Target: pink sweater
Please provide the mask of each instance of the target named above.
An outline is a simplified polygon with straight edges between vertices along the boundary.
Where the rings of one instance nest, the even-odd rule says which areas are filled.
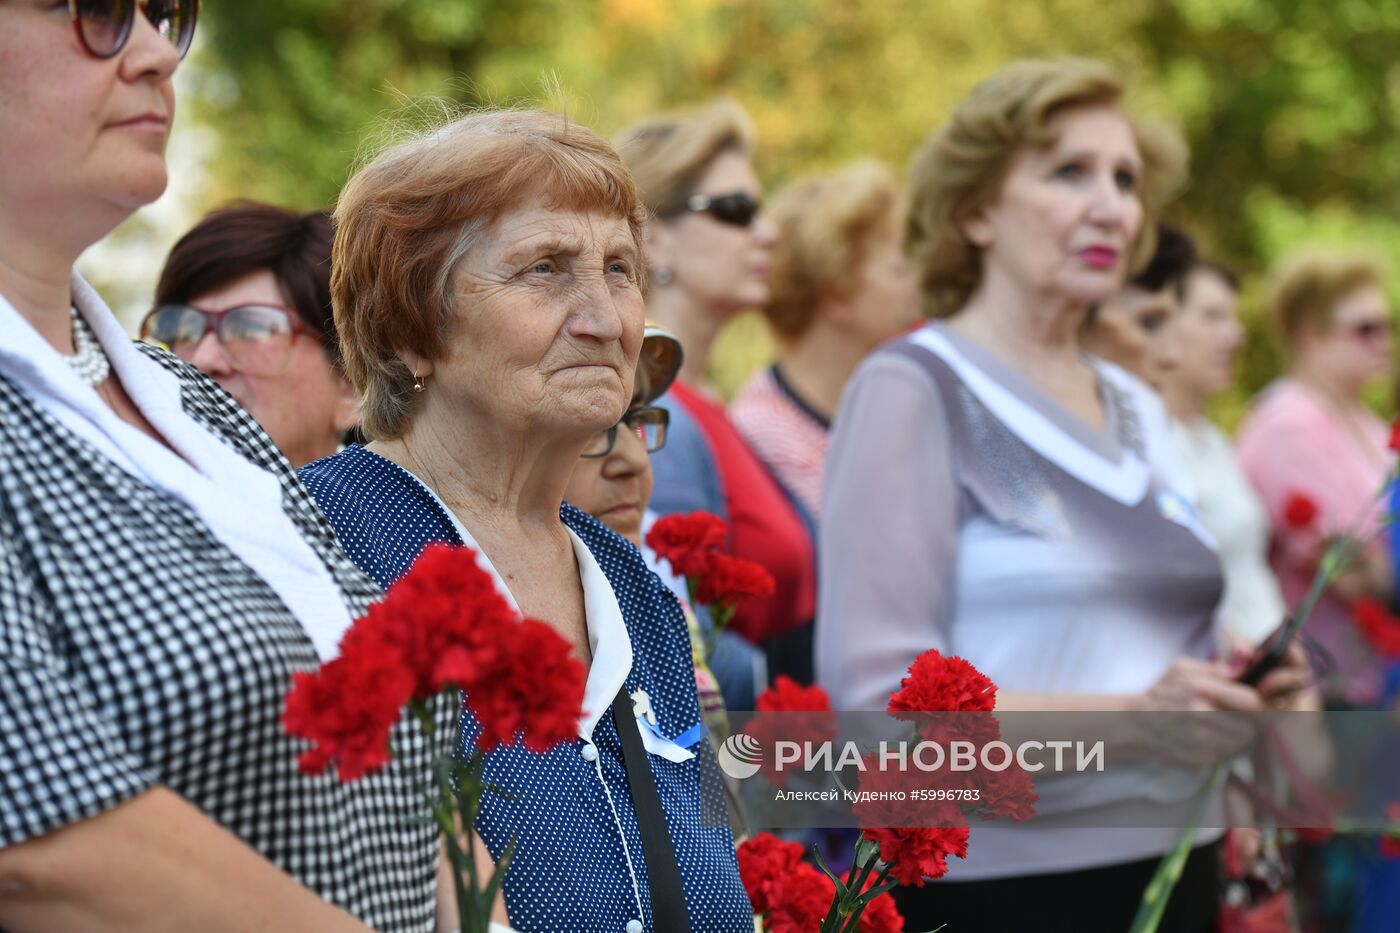
[[[1325,538],[1345,532],[1369,509],[1370,513],[1361,530],[1368,538],[1378,531],[1385,503],[1376,499],[1394,460],[1387,448],[1389,429],[1379,418],[1367,413],[1350,425],[1322,395],[1300,382],[1285,378],[1274,382],[1261,393],[1241,428],[1237,442],[1241,464],[1265,505],[1273,532],[1273,562],[1289,607],[1296,606],[1310,587]],[[1381,687],[1382,662],[1360,635],[1346,604],[1334,595],[1326,595],[1318,605],[1303,630],[1330,653],[1333,667],[1323,688],[1327,697],[1361,705],[1375,704]],[[1284,516],[1287,503],[1296,493],[1308,497],[1318,508],[1316,520],[1305,529],[1290,527]]]

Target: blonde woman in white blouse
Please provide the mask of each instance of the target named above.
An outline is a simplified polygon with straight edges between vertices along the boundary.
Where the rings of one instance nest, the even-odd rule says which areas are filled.
[[[1153,245],[1150,225],[1180,166],[1175,153],[1140,128],[1121,106],[1122,82],[1109,68],[1082,61],[1014,62],[976,88],[911,162],[906,248],[917,271],[926,311],[945,317],[874,353],[852,377],[835,420],[824,490],[816,669],[838,710],[882,709],[913,659],[929,648],[964,657],[998,683],[997,710],[1259,710],[1265,697],[1233,681],[1215,652],[1215,614],[1222,588],[1220,563],[1170,471],[1170,425],[1159,397],[1125,370],[1082,353],[1076,340],[1088,309],[1110,297]],[[946,925],[964,931],[1039,930],[1116,933],[1127,928],[1151,872],[1176,835],[1173,831],[1084,829],[1083,814],[1123,816],[1117,826],[1139,826],[1136,808],[1189,798],[1199,782],[1169,764],[1186,743],[1139,730],[1123,737],[1134,757],[1124,781],[1059,784],[1067,792],[1024,827],[978,825],[966,859],[937,884],[892,891],[911,930]],[[1188,857],[1163,929],[1205,929],[1213,920],[1218,883],[1212,833]],[[1261,684],[1265,696],[1299,675],[1290,669]],[[1204,760],[1232,750],[1222,734],[1218,746],[1190,748]]]

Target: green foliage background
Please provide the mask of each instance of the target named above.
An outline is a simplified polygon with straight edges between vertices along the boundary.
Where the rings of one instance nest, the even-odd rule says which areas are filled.
[[[1245,310],[1251,333],[1236,390],[1218,412],[1227,423],[1237,419],[1244,399],[1279,371],[1280,359],[1262,314],[1265,271],[1299,244],[1363,245],[1391,259],[1400,247],[1397,124],[1400,113],[1400,2],[1393,0],[885,0],[358,0],[212,0],[204,5],[194,95],[197,119],[216,133],[209,202],[245,195],[305,207],[330,203],[385,112],[418,95],[436,95],[471,105],[541,100],[556,83],[571,114],[606,134],[658,108],[729,94],[750,110],[760,131],[759,170],[770,186],[866,154],[899,166],[974,83],[1014,56],[1077,54],[1107,59],[1129,75],[1138,107],[1181,123],[1194,150],[1192,184],[1172,213],[1212,252],[1246,275]],[[716,355],[714,377],[731,390],[772,351],[756,318],[735,322]],[[1390,407],[1388,386],[1377,403]]]

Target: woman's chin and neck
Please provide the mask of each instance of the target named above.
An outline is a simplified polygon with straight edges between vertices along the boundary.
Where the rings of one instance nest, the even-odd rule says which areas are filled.
[[[1310,387],[1336,406],[1353,407],[1362,405],[1362,395],[1367,386],[1380,377],[1368,375],[1364,367],[1342,367],[1306,353],[1298,353],[1288,370],[1289,377]]]
[[[1043,359],[1078,364],[1081,354],[1079,343],[1082,327],[1091,306],[1096,302],[1094,297],[1070,294],[1059,288],[1040,288],[989,265],[977,287],[950,320],[952,326],[1000,356],[1024,360]]]
[[[778,366],[783,378],[794,393],[816,412],[831,420],[838,406],[845,384],[860,362],[883,341],[872,341],[865,335],[834,323],[819,311],[805,333],[784,345],[778,357]]]
[[[71,272],[80,255],[109,234],[136,210],[136,206],[90,198],[71,205],[36,203],[33,197],[10,198],[7,191],[0,212],[0,293],[46,339],[63,353],[72,353],[71,330],[68,321],[71,300]]]
[[[399,438],[372,441],[367,448],[407,469],[432,489],[471,529],[508,527],[557,533],[560,503],[584,444],[592,433],[577,429],[577,418],[570,424],[511,423],[494,412],[465,412],[462,406],[433,405],[430,398]]]
[[[1161,382],[1161,394],[1172,417],[1178,422],[1185,425],[1191,425],[1205,416],[1208,403],[1213,393],[1209,388],[1193,384],[1181,377],[1168,377]]]

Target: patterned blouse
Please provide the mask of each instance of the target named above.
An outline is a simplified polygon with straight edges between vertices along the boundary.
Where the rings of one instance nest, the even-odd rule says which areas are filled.
[[[643,690],[656,717],[655,730],[641,729],[685,888],[686,904],[694,930],[750,933],[753,913],[740,881],[717,769],[702,732],[686,625],[677,599],[647,567],[637,548],[579,509],[564,503],[559,514],[572,538],[583,590],[592,652],[579,738],[540,755],[510,746],[489,754],[484,777],[508,795],[486,794],[477,826],[492,856],[498,859],[514,836],[517,844],[503,888],[511,925],[524,933],[636,933],[653,930],[646,866],[617,730],[608,708],[621,687],[634,697]],[[349,555],[372,577],[385,586],[403,574],[429,542],[475,545],[469,533],[428,487],[398,465],[357,445],[339,453],[303,467],[300,475],[333,524]],[[462,723],[463,741],[468,748],[478,728],[468,713]],[[496,574],[483,554],[483,568]]]
[[[783,378],[776,364],[755,374],[731,403],[729,413],[734,425],[784,489],[804,509],[809,520],[814,523],[820,519],[823,472],[829,444],[830,423],[800,398]]]
[[[882,709],[913,659],[929,648],[965,657],[1007,692],[1127,694],[1148,690],[1179,657],[1207,658],[1216,650],[1216,612],[1224,584],[1212,540],[1177,484],[1181,475],[1164,406],[1150,388],[1119,368],[1092,358],[1106,421],[1096,428],[1070,413],[1005,361],[939,323],[932,323],[868,357],[848,386],[834,425],[821,529],[822,587],[816,650],[818,676],[838,710]],[[1193,772],[1143,766],[1098,781],[1075,775],[1038,783],[1040,814],[1027,824],[979,824],[968,857],[957,865],[954,880],[979,880],[1098,867],[1158,856],[1169,849],[1176,834],[1172,829],[1086,830],[1085,812],[1095,812],[1101,826],[1169,826],[1136,822],[1140,801],[1181,801],[1193,796],[1201,781]]]
[[[434,928],[437,832],[414,818],[427,810],[420,786],[433,752],[416,723],[404,722],[392,737],[397,760],[383,771],[352,784],[299,774],[296,761],[305,744],[286,735],[280,720],[293,671],[314,668],[319,658],[311,636],[268,584],[203,523],[189,504],[124,470],[38,403],[0,365],[0,847],[14,845],[96,815],[160,785],[178,794],[308,888],[380,931],[427,931]],[[130,359],[178,385],[178,402],[197,437],[227,447],[280,482],[283,512],[330,573],[352,617],[380,592],[343,554],[328,523],[266,434],[227,394],[193,368],[154,348],[143,346]],[[444,728],[454,714],[443,705]]]

